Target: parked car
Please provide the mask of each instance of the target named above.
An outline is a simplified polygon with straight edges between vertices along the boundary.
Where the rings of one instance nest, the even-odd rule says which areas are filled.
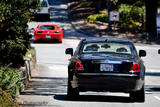
[[[63,35],[63,29],[59,28],[56,24],[41,24],[36,28],[34,28],[34,42],[43,41],[56,41],[60,43],[62,43]]]
[[[89,39],[85,39],[81,40],[74,53],[73,52],[73,48],[67,48],[65,52],[66,54],[70,54],[72,56],[69,63],[68,68],[68,82],[67,97],[70,99],[74,99],[78,97],[79,96],[79,92],[92,91],[97,91],[118,92],[122,92],[129,93],[132,100],[137,101],[144,102],[145,100],[145,91],[144,87],[145,83],[144,77],[145,79],[145,67],[141,58],[142,57],[146,56],[146,51],[144,50],[139,50],[139,54],[138,55],[134,45],[131,41],[127,40],[120,39],[114,38],[93,38]]]
[[[40,9],[36,12],[35,17],[35,19],[41,19],[46,20],[50,20],[50,9],[49,5],[48,0],[40,0]]]

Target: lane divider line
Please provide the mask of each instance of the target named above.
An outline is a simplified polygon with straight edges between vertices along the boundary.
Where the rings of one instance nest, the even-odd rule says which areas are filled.
[[[153,97],[160,101],[160,97],[156,96]]]

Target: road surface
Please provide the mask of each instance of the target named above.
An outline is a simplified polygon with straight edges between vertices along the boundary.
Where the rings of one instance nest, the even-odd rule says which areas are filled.
[[[160,46],[158,45],[135,44],[138,51],[140,49],[145,49],[147,52],[147,57],[142,58],[146,67],[146,81],[145,86],[146,94],[146,102],[142,103],[133,102],[129,100],[129,95],[124,93],[118,93],[96,92],[84,92],[79,94],[81,94],[80,98],[75,101],[71,101],[67,100],[66,96],[67,86],[67,68],[68,60],[70,57],[69,55],[65,55],[65,49],[70,47],[75,49],[77,45],[81,38],[89,37],[83,33],[81,33],[76,31],[68,18],[68,11],[67,6],[65,0],[51,0],[51,22],[32,22],[28,24],[30,28],[35,28],[38,24],[43,23],[56,23],[60,27],[64,27],[64,38],[62,44],[52,43],[36,43],[38,44],[32,43],[31,45],[36,48],[37,55],[37,59],[38,69],[36,72],[32,72],[32,79],[28,86],[20,96],[18,102],[20,106],[25,107],[159,107],[160,103],[160,55],[158,55],[158,49],[160,49]]]

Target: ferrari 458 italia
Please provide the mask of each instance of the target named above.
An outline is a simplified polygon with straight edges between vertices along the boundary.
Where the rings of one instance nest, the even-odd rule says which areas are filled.
[[[46,41],[50,41],[55,40],[60,43],[62,43],[63,33],[63,29],[61,29],[55,24],[41,24],[36,28],[34,28],[34,42],[45,40]]]

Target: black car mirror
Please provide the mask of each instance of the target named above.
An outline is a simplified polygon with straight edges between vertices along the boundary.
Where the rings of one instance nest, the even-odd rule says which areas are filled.
[[[65,54],[71,54],[69,55],[73,56],[73,48],[67,48],[65,52]]]
[[[146,51],[144,50],[139,50],[139,56],[141,57],[145,57],[146,55]]]
[[[160,48],[158,51],[158,54],[160,54]]]

